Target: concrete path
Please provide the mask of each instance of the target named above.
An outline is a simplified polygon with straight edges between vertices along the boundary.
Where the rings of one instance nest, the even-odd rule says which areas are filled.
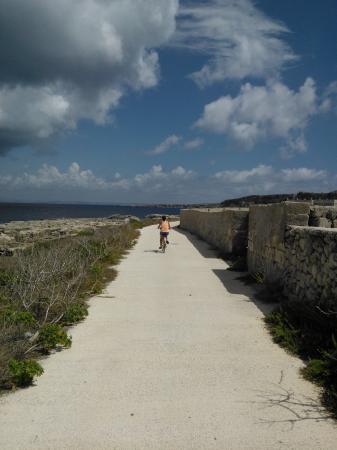
[[[144,229],[137,245],[120,266],[119,276],[108,288],[106,294],[92,299],[89,319],[72,330],[73,348],[54,355],[43,362],[45,373],[33,387],[2,398],[0,402],[0,450],[62,449],[175,450],[285,449],[326,450],[337,448],[337,428],[320,407],[314,387],[299,377],[300,360],[290,356],[272,342],[263,325],[263,309],[249,298],[249,289],[236,280],[237,274],[226,270],[226,264],[215,256],[207,245],[182,232],[174,231],[166,255],[157,252],[157,231],[152,227]]]

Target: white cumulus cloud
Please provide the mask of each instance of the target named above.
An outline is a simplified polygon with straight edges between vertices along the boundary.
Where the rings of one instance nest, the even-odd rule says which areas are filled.
[[[102,190],[116,190],[165,188],[170,188],[171,182],[175,185],[181,181],[185,181],[192,178],[196,175],[194,171],[186,169],[182,166],[178,166],[169,171],[165,171],[161,165],[154,165],[149,171],[127,178],[122,176],[119,172],[115,172],[110,179],[103,178],[95,175],[93,171],[89,169],[82,169],[77,162],[72,162],[66,171],[62,171],[54,165],[43,164],[35,173],[25,172],[21,175],[16,176],[8,175],[0,175],[0,184],[14,189],[23,188],[42,189],[48,187],[58,189],[65,189]]]
[[[290,168],[277,170],[270,166],[262,164],[247,170],[226,170],[215,173],[213,178],[218,185],[223,187],[227,191],[232,192],[232,195],[248,195],[268,193],[293,193],[303,189],[310,191],[321,190],[327,190],[334,187],[328,183],[328,174],[326,170],[311,169],[303,167],[299,168]]]
[[[178,27],[171,45],[203,54],[208,57],[208,61],[202,68],[191,75],[193,79],[201,88],[227,78],[240,79],[247,77],[270,78],[279,73],[283,66],[297,59],[296,55],[281,38],[289,31],[286,26],[269,17],[257,8],[251,0],[210,0],[206,2],[192,1],[182,5],[179,11]]]
[[[171,188],[170,183],[176,183],[180,181],[188,180],[195,176],[195,174],[192,170],[188,170],[182,167],[183,166],[178,166],[170,171],[164,172],[162,165],[154,165],[151,170],[143,174],[139,174],[134,177],[134,181],[136,185],[144,188],[147,187],[151,188],[168,190]]]
[[[58,167],[51,165],[44,165],[35,172],[26,172],[20,175],[0,174],[1,194],[11,198],[24,198],[31,199],[33,194],[36,199],[47,200],[51,198],[58,200],[84,200],[97,201],[97,193],[100,201],[111,202],[129,201],[150,202],[199,202],[221,201],[227,198],[251,194],[276,193],[294,193],[300,190],[313,191],[327,191],[335,189],[337,176],[324,170],[305,167],[278,169],[262,164],[246,169],[229,169],[219,170],[215,173],[207,176],[202,176],[190,169],[180,166],[168,170],[159,165],[152,166],[149,170],[132,176],[126,177],[115,171],[109,178],[96,175],[91,169],[82,169],[78,163],[74,162],[66,169],[61,171]]]
[[[196,124],[200,128],[213,132],[227,135],[243,144],[248,148],[253,147],[258,140],[269,138],[282,138],[286,141],[289,152],[304,152],[306,148],[303,133],[310,119],[318,110],[315,83],[311,78],[307,78],[297,92],[290,89],[280,81],[270,81],[264,86],[254,86],[248,82],[241,87],[239,94],[235,98],[229,95],[221,97],[205,106],[203,114]]]
[[[321,180],[327,177],[327,170],[320,170],[304,168],[298,168],[296,169],[283,169],[280,174],[281,178],[286,182],[310,181],[317,180]]]

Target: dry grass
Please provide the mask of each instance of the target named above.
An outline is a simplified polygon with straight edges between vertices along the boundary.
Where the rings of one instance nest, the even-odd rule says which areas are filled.
[[[0,386],[7,387],[13,384],[9,368],[11,360],[23,361],[29,358],[38,358],[42,350],[65,346],[64,326],[83,320],[87,314],[86,300],[92,295],[101,292],[105,285],[117,275],[114,268],[128,249],[132,247],[139,233],[134,223],[117,227],[100,228],[91,232],[46,243],[35,244],[34,246],[11,257],[0,257]]]

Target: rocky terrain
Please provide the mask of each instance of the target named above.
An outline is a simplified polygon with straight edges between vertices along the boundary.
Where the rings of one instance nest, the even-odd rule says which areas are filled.
[[[83,233],[89,232],[94,229],[107,226],[118,226],[126,223],[132,220],[140,220],[136,217],[119,215],[114,215],[108,218],[70,219],[36,220],[32,221],[15,221],[3,224],[0,224],[0,255],[12,255],[15,250],[21,249],[26,247],[37,241],[46,241],[76,235]]]
[[[110,226],[119,226],[132,221],[140,221],[139,217],[128,215],[115,214],[107,218],[88,218],[66,219],[35,220],[29,221],[13,221],[8,223],[0,224],[0,255],[9,256],[13,254],[16,250],[24,248],[38,241],[46,241],[70,236],[74,236],[83,233],[87,233],[96,228]],[[157,214],[150,214],[145,219],[160,219],[161,215]],[[179,220],[179,216],[168,216],[171,220]]]

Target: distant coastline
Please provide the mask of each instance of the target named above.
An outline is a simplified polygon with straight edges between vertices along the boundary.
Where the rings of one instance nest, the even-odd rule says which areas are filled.
[[[114,214],[119,214],[136,216],[140,218],[143,218],[150,214],[159,214],[178,215],[182,206],[150,205],[146,206],[140,205],[117,205],[95,204],[63,203],[10,203],[0,202],[0,223],[5,223],[13,221],[22,221],[52,219],[81,218],[93,218],[108,217]]]

